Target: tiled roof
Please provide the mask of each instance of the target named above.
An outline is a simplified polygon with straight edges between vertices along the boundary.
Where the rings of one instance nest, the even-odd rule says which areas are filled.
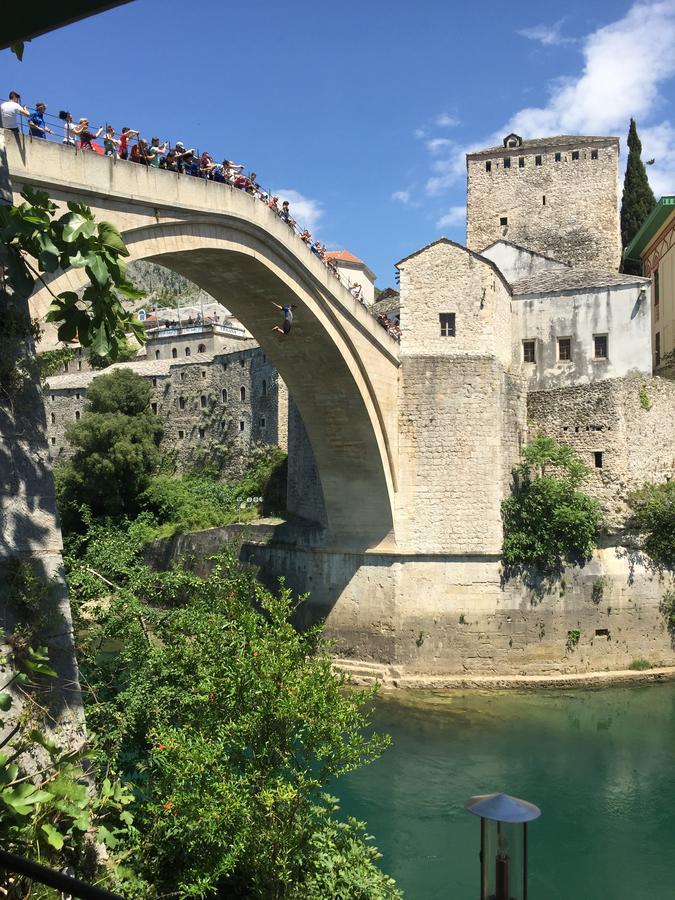
[[[563,268],[541,272],[513,282],[511,286],[514,297],[529,294],[557,293],[561,292],[628,285],[638,285],[647,284],[651,281],[645,278],[608,271],[575,268],[571,269]]]
[[[374,314],[387,314],[393,311],[398,311],[401,305],[400,296],[397,292],[373,303],[371,309]]]
[[[327,251],[325,255],[328,258],[336,260],[340,260],[364,265],[362,260],[357,257],[346,250],[339,250],[337,251]]]
[[[580,147],[609,142],[619,143],[619,137],[610,136],[556,135],[555,136],[523,140],[522,145],[515,147],[505,147],[501,145],[466,154],[468,159],[479,157],[489,154],[502,153],[506,155],[522,153],[523,151],[539,149],[559,149],[568,148],[573,149]]]
[[[104,374],[108,374],[116,370],[130,370],[147,377],[168,376],[172,366],[205,364],[213,362],[213,354],[196,354],[188,358],[177,359],[149,360],[145,359],[116,363],[102,370],[80,372],[49,377],[47,384],[50,390],[86,388],[94,378]]]

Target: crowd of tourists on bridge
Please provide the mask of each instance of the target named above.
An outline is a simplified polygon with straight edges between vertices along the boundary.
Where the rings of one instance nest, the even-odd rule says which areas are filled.
[[[59,125],[53,119],[51,128],[45,119],[46,103],[38,101],[33,112],[23,105],[19,94],[11,90],[8,100],[0,103],[0,116],[3,128],[20,134],[23,116],[27,119],[28,132],[33,138],[47,139],[48,135],[61,140],[64,145],[88,152],[96,152],[116,159],[229,185],[258,199],[293,230],[335,278],[343,282],[337,265],[320,241],[314,238],[308,229],[301,229],[292,215],[289,202],[262,189],[255,171],[244,174],[245,166],[228,159],[216,163],[208,151],[199,152],[196,148],[187,148],[181,140],[172,145],[153,136],[149,141],[141,136],[140,131],[124,126],[118,134],[112,124],[101,125],[96,130],[85,116],[75,122],[71,113],[63,110],[58,113]],[[347,282],[345,286],[367,308],[360,284]],[[386,317],[378,316],[378,322],[398,340],[400,336]],[[102,134],[102,143],[97,143]]]

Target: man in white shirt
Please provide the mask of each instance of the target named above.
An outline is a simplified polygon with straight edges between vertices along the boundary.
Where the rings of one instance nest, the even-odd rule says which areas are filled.
[[[29,116],[29,110],[20,104],[20,96],[16,91],[11,91],[9,95],[9,100],[0,104],[0,117],[3,128],[10,130],[18,134],[20,121],[19,115]]]

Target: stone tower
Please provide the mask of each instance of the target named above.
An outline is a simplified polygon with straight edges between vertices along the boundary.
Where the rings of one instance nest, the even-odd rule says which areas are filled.
[[[501,146],[467,154],[467,246],[478,253],[495,241],[505,239],[576,266],[610,270],[618,270],[621,256],[619,217],[618,173],[619,139],[615,137],[561,136],[523,140],[518,134],[508,134]]]

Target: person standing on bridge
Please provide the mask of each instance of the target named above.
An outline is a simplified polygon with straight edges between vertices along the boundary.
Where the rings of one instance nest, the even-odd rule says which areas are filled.
[[[15,133],[18,134],[20,130],[19,123],[19,114],[27,117],[30,115],[29,110],[20,103],[20,95],[14,91],[10,91],[9,95],[9,99],[0,105],[0,118],[2,127]]]
[[[293,325],[293,310],[296,308],[295,305],[281,305],[273,301],[272,304],[283,313],[284,319],[283,326],[281,327],[277,325],[273,326],[272,330],[283,336],[289,335]]]
[[[53,131],[45,124],[44,114],[46,110],[46,104],[43,102],[38,102],[34,113],[29,118],[28,123],[31,136],[37,138],[46,139],[46,134],[53,134]]]
[[[139,131],[131,129],[126,126],[122,128],[119,141],[119,157],[124,160],[128,160],[129,154],[129,141],[134,137],[139,137]]]

